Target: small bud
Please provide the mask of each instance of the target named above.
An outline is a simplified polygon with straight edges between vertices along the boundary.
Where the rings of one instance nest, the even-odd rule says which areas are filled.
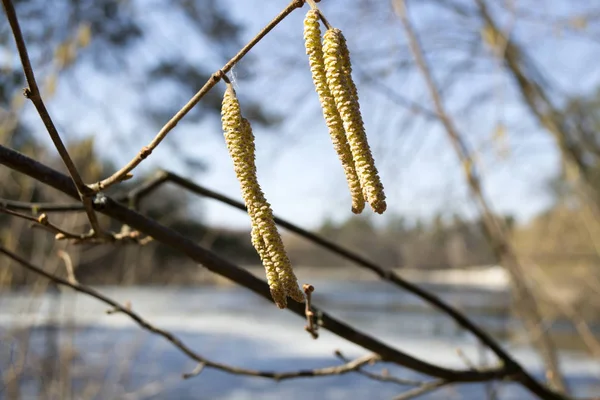
[[[47,225],[48,223],[48,218],[46,214],[41,214],[38,218],[38,222],[43,225]]]

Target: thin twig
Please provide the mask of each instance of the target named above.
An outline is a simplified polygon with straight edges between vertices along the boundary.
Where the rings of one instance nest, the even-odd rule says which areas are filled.
[[[0,208],[0,213],[2,213],[13,216],[30,221],[37,224],[33,226],[38,226],[43,228],[56,235],[57,239],[84,239],[87,235],[79,234],[74,234],[66,231],[62,229],[50,222],[46,214],[41,214],[38,218],[28,215],[24,214],[1,207]]]
[[[316,3],[320,1],[312,0],[306,0],[306,4],[307,2],[311,8],[311,9],[316,10],[318,11],[319,17],[327,29],[332,29],[333,27],[325,17],[321,11],[318,7]]]
[[[185,379],[189,379],[197,376],[205,369],[206,365],[205,363],[199,363],[195,369],[189,373],[186,373],[182,375],[182,378]]]
[[[37,218],[11,210],[0,205],[0,213],[4,213],[16,217],[34,222],[33,228],[39,227],[55,234],[55,240],[71,240],[75,244],[94,244],[110,242],[132,243],[136,243],[140,245],[144,245],[152,241],[152,237],[147,237],[141,238],[139,231],[124,230],[118,233],[107,232],[101,237],[94,235],[94,233],[82,234],[77,234],[66,231],[54,224],[50,222],[48,216],[44,213],[38,216]],[[30,210],[35,212],[35,204]],[[80,203],[79,207],[84,207]]]
[[[400,395],[395,397],[393,400],[407,400],[414,399],[424,394],[429,393],[449,384],[449,382],[442,380],[437,380],[422,385],[422,386],[407,391]]]
[[[423,381],[412,380],[401,378],[396,377],[391,375],[385,370],[380,374],[373,373],[365,370],[361,368],[362,369],[357,370],[356,372],[369,378],[373,380],[384,382],[394,383],[403,386],[419,386],[423,385]],[[351,361],[341,353],[341,351],[337,350],[334,353],[339,359],[346,363]]]
[[[97,192],[106,188],[119,182],[145,159],[149,156],[168,134],[222,78],[258,43],[274,28],[296,9],[301,8],[304,4],[304,0],[293,0],[287,7],[268,24],[245,46],[217,72],[213,73],[204,85],[163,127],[149,144],[143,147],[137,155],[126,165],[118,171],[109,177],[90,186],[93,190]]]
[[[315,316],[312,310],[312,301],[311,303],[312,294],[314,290],[314,286],[307,284],[303,284],[303,290],[305,294],[306,301],[305,302],[305,313],[307,321],[307,326],[305,326],[305,330],[310,333],[313,339],[317,339],[319,335],[318,332],[318,326],[319,325],[315,324],[314,318]]]
[[[45,277],[56,284],[68,287],[76,291],[92,297],[111,306],[115,310],[128,316],[142,328],[162,337],[171,343],[187,356],[199,363],[204,367],[216,369],[229,373],[239,375],[254,376],[273,379],[278,381],[303,377],[313,377],[320,376],[341,375],[356,371],[365,365],[380,357],[372,355],[364,356],[343,365],[310,370],[302,370],[286,372],[280,372],[262,371],[236,367],[221,363],[211,361],[196,353],[170,332],[154,326],[134,311],[90,287],[76,282],[71,282],[47,272],[1,246],[0,252],[30,271]]]
[[[80,198],[84,205],[89,221],[94,233],[99,236],[103,235],[96,215],[93,209],[92,198],[94,193],[90,188],[86,186],[68,152],[42,99],[33,70],[15,9],[11,0],[2,0],[3,5],[11,28],[26,79],[29,87],[24,91],[24,95],[31,100],[44,124],[51,138],[77,189]]]
[[[57,256],[61,258],[65,264],[65,268],[67,272],[67,279],[69,283],[74,284],[78,284],[78,282],[75,275],[72,260],[70,256],[66,251],[62,250],[58,250],[57,252]]]
[[[465,364],[468,368],[473,369],[477,369],[477,367],[473,361],[469,359],[462,349],[458,348],[457,347],[456,352],[457,354]]]
[[[539,338],[536,343],[544,360],[553,384],[559,391],[566,392],[566,386],[560,370],[556,351],[548,334],[540,328],[541,315],[535,298],[527,286],[522,268],[510,241],[505,233],[504,227],[500,225],[483,193],[481,183],[473,164],[473,158],[463,138],[456,128],[452,120],[444,107],[439,90],[435,82],[417,35],[408,16],[405,0],[393,0],[395,10],[401,21],[416,63],[424,79],[439,118],[460,161],[465,167],[466,180],[482,214],[484,231],[497,259],[504,264],[511,275],[517,296],[521,303],[520,309],[525,323],[532,336]]]

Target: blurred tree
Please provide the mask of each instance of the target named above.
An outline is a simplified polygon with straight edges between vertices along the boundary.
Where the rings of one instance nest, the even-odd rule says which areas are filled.
[[[560,112],[568,128],[569,140],[570,145],[576,149],[585,163],[589,172],[590,179],[589,186],[592,190],[592,198],[588,199],[600,205],[600,89],[590,96],[572,98]],[[577,187],[572,180],[570,172],[563,164],[563,168],[557,176],[551,178],[547,185],[549,191],[557,203],[561,203],[576,195]]]
[[[75,83],[76,90],[92,103],[93,80],[97,77],[110,77],[114,85],[129,87],[138,105],[137,113],[130,118],[161,127],[207,80],[214,71],[236,53],[243,45],[241,37],[242,27],[232,19],[227,9],[217,0],[186,0],[145,2],[129,0],[56,0],[49,9],[47,2],[39,0],[20,0],[15,3],[35,71],[44,83],[43,93],[47,99],[52,96],[62,81]],[[23,100],[19,101],[25,82],[7,21],[4,16],[0,20],[0,52],[4,55],[0,60],[0,127],[6,128],[6,120],[9,113],[19,115]],[[186,116],[186,122],[197,121],[208,113],[219,114],[221,93],[213,91]],[[259,104],[250,99],[245,99],[247,117],[259,123],[277,123],[278,117],[265,111]],[[12,130],[12,138],[1,137],[3,143],[21,145],[28,130]],[[173,43],[167,27],[177,25],[177,36],[185,38],[185,48]],[[250,64],[246,62],[237,67],[239,80],[250,77],[245,68]],[[190,48],[201,48],[198,54],[211,53],[211,58],[199,58]],[[147,57],[147,46],[153,46],[152,53],[160,56]],[[107,103],[95,101],[92,105],[95,110]],[[77,71],[85,71],[85,80],[78,78]],[[185,162],[185,152],[181,152]]]

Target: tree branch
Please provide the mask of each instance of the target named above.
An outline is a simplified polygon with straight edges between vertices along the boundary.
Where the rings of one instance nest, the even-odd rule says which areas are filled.
[[[2,213],[26,220],[34,223],[33,227],[37,226],[45,229],[59,237],[63,239],[83,239],[86,235],[80,235],[71,233],[64,230],[55,225],[49,221],[46,214],[41,214],[38,218],[34,217],[7,209],[0,206],[0,213]]]
[[[447,385],[451,383],[443,380],[437,380],[422,385],[418,387],[405,392],[402,394],[394,398],[393,400],[407,400],[414,399],[420,396],[425,394],[436,390],[443,386]]]
[[[103,232],[100,228],[99,223],[92,206],[91,198],[93,191],[85,185],[61,138],[47,109],[44,103],[38,86],[35,77],[21,29],[18,20],[14,6],[11,0],[2,0],[3,5],[13,34],[26,79],[29,87],[24,91],[24,95],[33,103],[49,134],[78,191],[78,196],[81,200],[83,204],[94,234],[102,236]]]
[[[370,270],[382,279],[415,295],[451,318],[460,326],[471,333],[492,350],[507,367],[515,366],[516,362],[501,347],[496,341],[461,312],[450,305],[435,295],[404,279],[393,271],[382,267],[351,251],[325,238],[301,228],[275,215],[274,220],[280,226],[354,263],[359,267]],[[154,178],[147,181],[128,193],[128,202],[134,209],[138,208],[141,200],[163,184],[170,182],[195,194],[213,199],[246,212],[245,204],[206,188],[172,172],[166,171],[159,171]]]
[[[301,8],[304,4],[304,0],[292,0],[288,6],[268,24],[245,46],[219,70],[212,75],[205,84],[163,127],[149,144],[143,147],[137,155],[126,165],[118,171],[109,177],[90,186],[93,190],[97,192],[102,190],[121,181],[146,158],[148,157],[167,135],[222,78],[258,43],[275,27],[297,8]]]
[[[405,280],[393,271],[383,268],[339,245],[311,232],[305,230],[283,219],[275,217],[275,222],[280,226],[340,256],[353,262],[358,266],[372,271],[383,280],[391,283],[415,295],[450,317],[459,325],[476,337],[496,354],[508,370],[514,369],[516,374],[525,373],[512,357],[490,336],[469,319],[465,314],[451,306],[435,295]],[[235,200],[206,188],[178,175],[168,171],[159,171],[154,177],[133,189],[125,196],[118,200],[128,203],[131,208],[138,209],[142,200],[162,185],[170,182],[195,194],[213,199],[243,211],[247,211],[244,204]],[[27,208],[26,202],[18,205]],[[50,209],[53,205],[47,205]]]
[[[477,382],[500,379],[522,380],[542,394],[544,399],[561,399],[558,395],[538,383],[521,368],[517,371],[506,366],[482,370],[458,370],[440,367],[413,357],[401,351],[397,350],[329,315],[313,305],[313,311],[318,318],[319,326],[380,356],[382,360],[394,363],[427,375],[455,382]],[[247,271],[203,248],[184,236],[163,226],[158,223],[139,214],[104,195],[97,195],[94,201],[96,210],[152,237],[156,240],[181,252],[211,271],[247,288],[268,301],[272,302],[268,284]],[[66,176],[16,151],[0,146],[0,163],[43,182],[66,194],[76,198],[78,193],[71,180]],[[288,307],[290,311],[305,319],[304,305],[290,300]]]
[[[90,287],[78,283],[73,277],[68,280],[59,277],[45,271],[0,245],[0,253],[15,261],[28,270],[42,276],[59,285],[67,287],[96,299],[110,306],[115,310],[128,316],[142,328],[165,339],[171,343],[184,354],[204,367],[216,369],[232,374],[267,378],[279,381],[304,377],[312,377],[340,375],[358,371],[361,367],[380,359],[377,355],[367,355],[341,365],[318,369],[281,372],[262,371],[237,367],[209,360],[195,352],[170,332],[157,327],[129,308]],[[196,372],[194,376],[200,373]]]

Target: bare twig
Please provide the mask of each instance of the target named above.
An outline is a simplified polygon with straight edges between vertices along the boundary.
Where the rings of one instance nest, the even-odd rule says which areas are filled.
[[[393,400],[407,400],[414,399],[420,396],[425,394],[436,390],[444,386],[449,384],[450,382],[445,381],[441,380],[437,380],[422,385],[416,388],[407,391],[400,395],[395,397]]]
[[[391,375],[385,370],[379,374],[373,373],[360,368],[356,372],[369,378],[370,379],[378,381],[385,382],[393,383],[404,386],[418,386],[423,385],[423,381],[412,380],[401,378],[396,377]],[[334,353],[339,359],[346,363],[351,361],[346,357],[337,349]]]
[[[319,11],[319,17],[327,29],[332,29],[332,26],[325,17],[318,7],[316,3],[320,2],[319,1],[313,0],[306,0],[306,1],[313,10],[315,10]]]
[[[311,300],[314,289],[313,285],[307,284],[303,284],[303,292],[304,290],[306,300],[305,305],[305,314],[307,321],[307,326],[305,326],[305,330],[310,333],[313,339],[317,339],[319,335],[318,334],[318,326],[319,325],[315,324],[314,318],[315,316],[312,310],[312,304]]]
[[[304,0],[292,0],[288,6],[268,24],[245,46],[219,70],[212,75],[205,84],[163,127],[149,144],[143,147],[137,155],[126,165],[118,171],[109,177],[90,186],[93,190],[97,192],[106,188],[119,182],[145,159],[148,157],[167,135],[222,78],[259,42],[275,27],[297,8],[301,8],[304,4]]]
[[[32,216],[13,211],[9,209],[4,208],[0,206],[0,213],[2,213],[13,216],[33,222],[37,226],[41,227],[56,235],[57,239],[84,239],[87,235],[81,235],[70,233],[62,229],[50,222],[46,214],[42,214],[37,218]]]
[[[92,200],[94,193],[90,188],[85,185],[61,138],[47,110],[40,93],[31,64],[25,42],[23,37],[14,6],[11,0],[2,0],[3,5],[13,34],[21,61],[24,73],[29,87],[24,92],[25,96],[33,103],[51,138],[77,189],[79,196],[85,207],[85,210],[94,233],[99,236],[103,235],[96,215],[93,209]]]
[[[484,221],[484,231],[498,260],[505,266],[511,275],[517,296],[521,303],[521,310],[525,324],[533,337],[538,337],[537,344],[550,375],[552,384],[559,390],[563,392],[567,389],[560,370],[555,348],[550,338],[540,325],[541,317],[536,300],[527,286],[523,271],[510,241],[505,233],[504,227],[500,225],[483,193],[480,180],[475,171],[471,154],[464,140],[444,107],[441,96],[436,84],[416,33],[408,16],[405,0],[393,0],[394,7],[401,21],[416,63],[425,81],[441,123],[442,123],[459,159],[465,167],[465,173],[470,190],[478,205]]]
[[[457,355],[461,358],[461,359],[466,366],[472,369],[477,369],[477,367],[473,361],[469,359],[462,349],[458,348],[456,350]]]
[[[32,216],[17,212],[0,205],[0,213],[6,214],[30,221],[36,223],[32,227],[39,227],[55,234],[55,240],[71,240],[75,244],[85,243],[90,244],[112,242],[121,242],[125,243],[129,242],[144,245],[150,242],[153,238],[149,237],[141,238],[139,231],[124,230],[118,233],[106,232],[103,237],[96,236],[93,232],[88,234],[76,234],[68,232],[50,222],[48,216],[43,213],[36,218]],[[35,204],[30,210],[35,211]],[[80,203],[79,207],[84,207]]]
[[[113,308],[106,310],[105,314],[110,315],[117,314],[121,312],[119,308]],[[131,311],[132,309],[132,304],[130,300],[127,300],[123,305],[124,308]]]
[[[142,328],[162,337],[170,342],[188,357],[198,362],[204,367],[216,369],[233,374],[268,378],[279,381],[303,377],[311,377],[337,375],[341,375],[356,371],[366,364],[379,359],[378,356],[370,355],[364,356],[343,365],[311,370],[302,370],[286,372],[275,372],[254,370],[231,366],[209,360],[196,353],[170,332],[157,327],[152,324],[126,306],[121,304],[90,287],[58,277],[32,264],[26,260],[0,245],[0,253],[12,259],[28,270],[42,276],[59,285],[65,286],[94,298],[111,306],[115,310],[128,316]],[[197,368],[192,374],[197,375],[201,372]]]
[[[67,272],[67,279],[69,283],[74,284],[78,284],[78,282],[75,275],[72,260],[70,256],[66,251],[62,250],[58,250],[57,252],[57,256],[61,258],[65,264],[65,268]]]
[[[199,363],[195,369],[189,373],[186,373],[182,375],[182,378],[185,379],[189,379],[197,376],[205,369],[206,365],[205,363]]]

